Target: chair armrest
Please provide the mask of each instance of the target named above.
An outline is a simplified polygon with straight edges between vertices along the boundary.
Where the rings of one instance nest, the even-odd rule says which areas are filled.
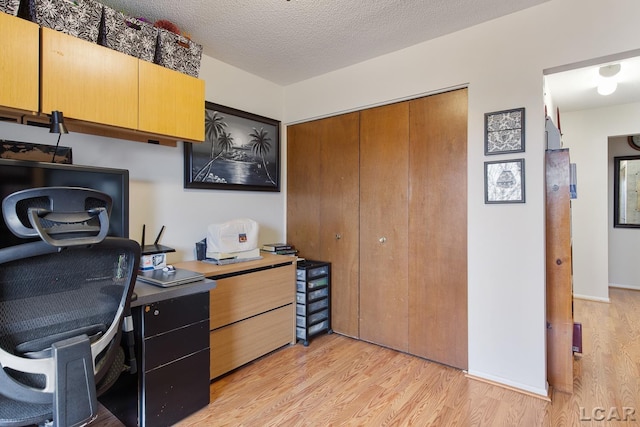
[[[54,425],[74,427],[83,425],[97,417],[98,406],[90,341],[85,334],[54,343],[52,347],[56,370],[56,383],[54,393],[53,411]]]

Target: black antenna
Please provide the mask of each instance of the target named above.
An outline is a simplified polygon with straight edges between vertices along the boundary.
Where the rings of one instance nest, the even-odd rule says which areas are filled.
[[[154,245],[158,245],[160,239],[164,229],[165,229],[165,226],[163,225],[160,230],[154,242]]]
[[[144,248],[145,244],[145,230],[146,224],[143,224],[142,231],[141,247]]]

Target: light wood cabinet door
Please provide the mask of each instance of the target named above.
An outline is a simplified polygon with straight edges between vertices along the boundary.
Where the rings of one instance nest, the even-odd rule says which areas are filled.
[[[42,28],[41,65],[41,112],[48,114],[55,110],[62,111],[65,117],[101,124],[131,129],[138,128],[138,59],[134,57],[46,28]]]
[[[358,284],[359,268],[359,113],[356,112],[288,127],[288,173],[287,240],[296,245],[302,256],[311,259],[330,262],[332,266],[331,297],[331,327],[335,332],[354,337],[359,337],[359,288]]]
[[[409,353],[462,369],[468,369],[467,331],[467,89],[462,89],[410,101],[410,147],[409,180],[411,187],[409,202],[409,231],[408,235],[409,253]]]
[[[39,65],[39,25],[4,13],[0,13],[0,106],[34,112],[38,111]]]
[[[204,81],[164,67],[141,60],[139,64],[139,102],[139,130],[147,132],[178,137],[189,141],[200,142],[204,141],[204,111],[205,107],[204,92]]]
[[[360,128],[360,335],[362,339],[403,351],[408,349],[408,203],[409,129],[409,104],[405,102],[361,111]]]

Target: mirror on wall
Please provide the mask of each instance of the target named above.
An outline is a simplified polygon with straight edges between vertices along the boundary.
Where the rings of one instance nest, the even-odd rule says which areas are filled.
[[[640,228],[640,156],[614,157],[614,227],[631,228]]]

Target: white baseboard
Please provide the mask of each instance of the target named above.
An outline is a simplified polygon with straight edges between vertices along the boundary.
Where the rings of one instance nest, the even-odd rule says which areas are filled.
[[[600,297],[592,297],[594,296],[575,294],[574,292],[573,297],[575,299],[579,299],[598,302],[610,303],[610,299],[607,297],[608,298]]]
[[[625,285],[621,284],[609,283],[609,287],[616,288],[627,289],[632,290],[636,290],[640,291],[640,286]]]
[[[545,388],[540,388],[532,387],[505,379],[506,378],[500,378],[495,376],[477,372],[469,371],[466,375],[468,378],[498,386],[518,392],[543,399],[544,400],[550,400],[548,384],[545,381]]]

